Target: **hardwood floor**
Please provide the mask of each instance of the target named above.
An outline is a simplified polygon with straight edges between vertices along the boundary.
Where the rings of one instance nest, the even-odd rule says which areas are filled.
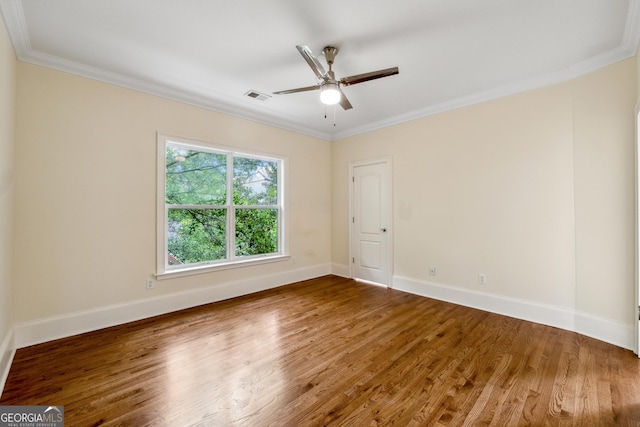
[[[570,332],[332,276],[301,283],[17,350],[0,405],[64,405],[67,426],[351,426],[436,426],[519,425],[640,426],[640,361],[632,352]]]

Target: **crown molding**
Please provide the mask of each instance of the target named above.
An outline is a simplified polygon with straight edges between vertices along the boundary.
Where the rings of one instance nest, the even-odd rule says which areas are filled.
[[[640,44],[640,0],[630,0],[624,34],[622,43],[621,44],[621,48],[628,53],[629,56],[633,56],[637,53],[638,47]]]
[[[14,47],[18,59],[27,52],[32,51],[31,46],[23,10],[19,0],[0,0],[0,11],[2,15],[10,38]]]
[[[18,59],[22,61],[114,85],[206,109],[220,113],[290,131],[328,141],[332,138],[330,134],[316,131],[307,127],[297,125],[285,117],[280,118],[267,115],[251,109],[246,105],[203,96],[171,87],[134,78],[121,74],[101,69],[39,52],[34,50],[23,53],[17,53]]]
[[[640,0],[630,0],[624,34],[622,42],[618,48],[593,57],[567,68],[531,79],[458,98],[405,114],[368,124],[362,127],[350,129],[333,135],[332,140],[338,140],[423,118],[520,93],[563,82],[573,79],[635,56],[640,44]]]
[[[0,11],[4,17],[5,23],[17,57],[20,61],[33,64],[137,91],[203,108],[239,118],[294,132],[327,141],[331,141],[331,135],[325,132],[321,132],[294,123],[292,118],[286,117],[275,117],[253,110],[246,105],[203,96],[163,85],[149,82],[83,64],[43,53],[33,49],[30,42],[21,0],[0,0]]]
[[[376,122],[334,134],[332,140],[338,140],[420,119],[458,109],[505,97],[548,86],[568,81],[634,56],[635,54],[630,54],[628,49],[621,47],[614,50],[582,62],[565,69],[523,81],[453,99],[448,101]]]
[[[32,49],[27,28],[21,0],[0,0],[0,11],[3,15],[8,32],[19,60],[99,81],[207,109],[221,113],[327,141],[335,141],[346,138],[465,107],[570,80],[636,55],[640,41],[640,0],[630,0],[624,34],[620,45],[615,49],[596,56],[567,68],[531,79],[468,95],[410,112],[335,133],[323,132],[298,124],[291,116],[282,116],[278,117],[255,110],[245,104],[207,97],[159,84],[149,82],[46,54]]]

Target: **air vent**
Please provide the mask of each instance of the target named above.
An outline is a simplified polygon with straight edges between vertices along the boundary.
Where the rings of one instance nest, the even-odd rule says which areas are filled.
[[[244,95],[257,100],[262,101],[268,100],[271,96],[254,90],[247,91]]]

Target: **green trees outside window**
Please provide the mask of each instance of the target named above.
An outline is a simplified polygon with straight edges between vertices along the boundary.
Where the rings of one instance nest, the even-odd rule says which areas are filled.
[[[260,255],[275,254],[279,252],[280,214],[278,177],[281,161],[215,150],[172,142],[167,142],[165,153],[165,192],[167,231],[167,265],[172,266],[213,262]]]

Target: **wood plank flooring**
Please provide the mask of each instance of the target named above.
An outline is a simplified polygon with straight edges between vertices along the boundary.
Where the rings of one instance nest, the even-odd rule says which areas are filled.
[[[64,405],[66,425],[71,426],[416,426],[572,426],[640,426],[640,361],[632,352],[570,332],[332,276],[326,277],[18,350],[0,401],[0,405]]]

